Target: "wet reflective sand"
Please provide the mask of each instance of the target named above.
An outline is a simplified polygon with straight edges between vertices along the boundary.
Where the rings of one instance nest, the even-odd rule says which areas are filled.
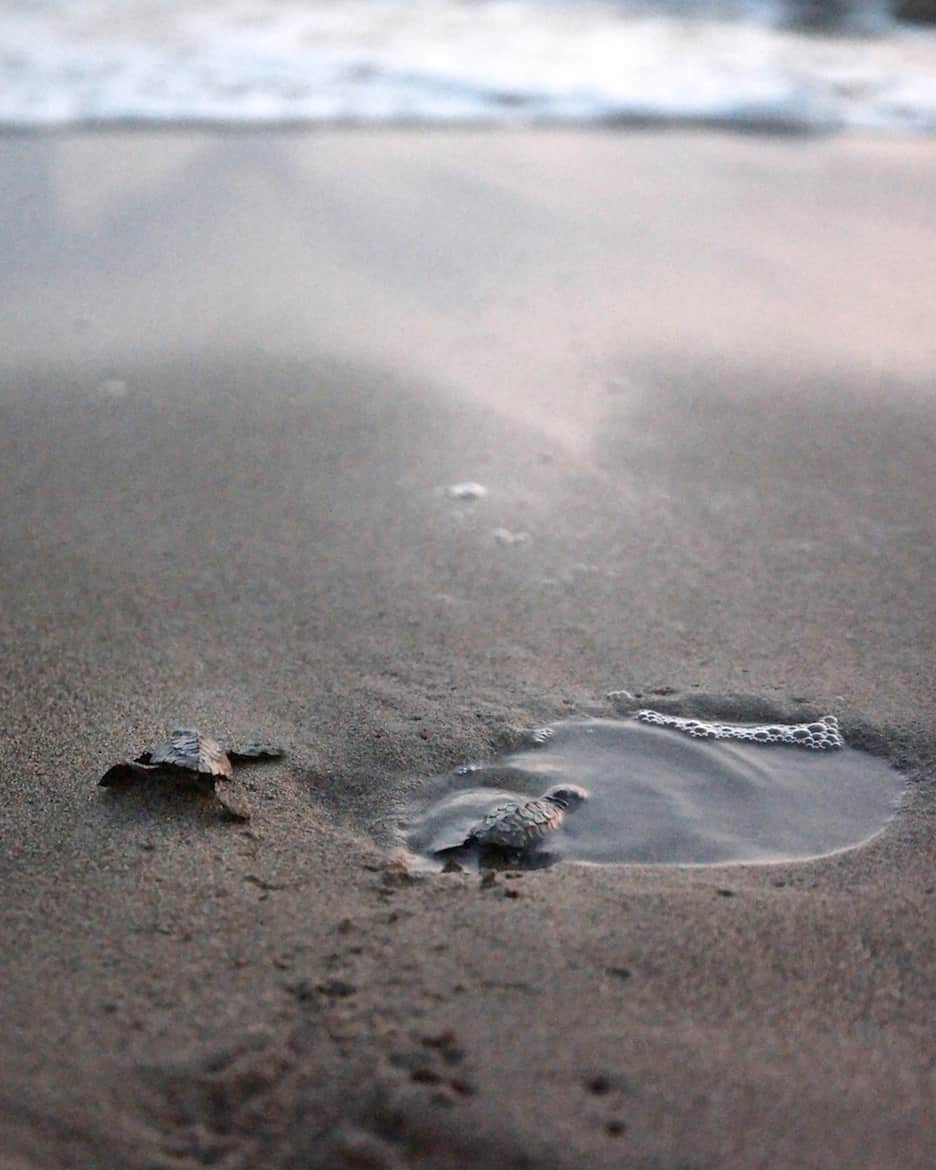
[[[0,1162],[37,1170],[187,1166],[321,1170],[358,1164],[424,1170],[621,1170],[621,1166],[932,1170],[932,990],[936,984],[934,606],[936,522],[932,496],[936,154],[931,143],[765,140],[675,134],[370,134],[363,130],[305,135],[121,134],[8,139],[3,147],[5,310],[0,316],[0,743],[4,973],[0,1001]],[[870,743],[906,768],[913,787],[899,817],[870,844],[812,865],[705,867],[568,864],[483,884],[474,874],[412,880],[386,862],[397,809],[422,779],[501,751],[507,730],[591,710],[610,686],[660,697],[755,693],[778,702],[750,719],[837,711],[850,744]],[[285,743],[287,761],[252,774],[250,827],[202,815],[187,802],[111,799],[96,783],[107,765],[154,744],[174,725],[202,726],[232,745],[259,728]],[[446,485],[482,483],[485,499],[451,500]],[[531,538],[511,546],[492,535],[497,527]],[[466,787],[517,781],[464,776]]]

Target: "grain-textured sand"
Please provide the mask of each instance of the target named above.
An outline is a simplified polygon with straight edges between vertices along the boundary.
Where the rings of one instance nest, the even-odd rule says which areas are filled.
[[[709,135],[332,133],[298,135],[108,134],[2,140],[0,370],[0,736],[3,973],[0,1000],[0,1157],[4,1170],[250,1170],[547,1170],[821,1170],[932,1167],[936,959],[933,643],[936,146],[930,143],[771,140]],[[611,713],[604,693],[622,686],[683,710],[774,714],[836,711],[849,738],[901,762],[915,782],[899,819],[866,848],[798,866],[679,869],[558,867],[481,887],[476,875],[409,879],[389,861],[396,806],[424,778],[513,742],[514,730],[573,712]],[[181,722],[233,739],[261,730],[286,742],[289,761],[248,772],[256,814],[246,829],[186,800],[97,789],[100,772]],[[444,486],[469,479],[490,489],[475,503],[447,499]],[[531,539],[504,544],[498,527]]]

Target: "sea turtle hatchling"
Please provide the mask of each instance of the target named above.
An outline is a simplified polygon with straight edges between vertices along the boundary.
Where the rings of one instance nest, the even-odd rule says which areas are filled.
[[[437,854],[451,853],[458,850],[476,848],[482,852],[491,852],[517,856],[530,855],[562,825],[565,815],[578,807],[588,796],[586,789],[574,784],[557,784],[538,797],[526,800],[518,799],[500,803],[480,820],[465,836],[462,842],[435,850]]]
[[[168,741],[138,756],[135,760],[114,765],[100,778],[99,785],[106,787],[122,787],[141,780],[155,777],[180,782],[206,792],[211,792],[232,817],[243,820],[250,819],[250,808],[243,787],[234,777],[233,763],[250,762],[282,758],[284,750],[275,745],[257,738],[226,752],[218,742],[194,729],[175,729]]]

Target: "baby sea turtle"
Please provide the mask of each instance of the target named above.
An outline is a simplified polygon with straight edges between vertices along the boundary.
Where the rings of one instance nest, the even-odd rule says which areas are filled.
[[[457,850],[475,848],[482,852],[500,853],[507,856],[529,855],[562,825],[566,813],[573,811],[589,796],[586,790],[575,784],[559,784],[547,790],[542,796],[528,800],[518,799],[500,803],[469,831],[462,841],[436,850],[437,854],[450,853]]]
[[[255,739],[226,752],[217,741],[193,729],[175,729],[168,741],[140,755],[133,761],[114,765],[100,778],[99,785],[106,787],[121,787],[149,778],[173,780],[205,792],[211,792],[232,817],[243,820],[250,819],[250,809],[243,786],[235,779],[232,762],[249,762],[280,758],[285,754],[281,748],[266,741]]]

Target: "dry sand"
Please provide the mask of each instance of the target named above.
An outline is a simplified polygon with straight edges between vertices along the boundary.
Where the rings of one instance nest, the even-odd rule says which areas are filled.
[[[235,1168],[785,1170],[932,1167],[936,959],[933,633],[936,145],[753,139],[703,134],[332,133],[227,136],[143,133],[6,139],[0,145],[4,287],[0,326],[0,722],[3,974],[0,1001],[0,1147],[3,1170]],[[768,712],[836,711],[848,736],[904,765],[913,781],[905,809],[868,847],[791,866],[677,869],[559,867],[480,887],[476,875],[411,880],[387,863],[397,803],[424,778],[509,743],[515,730],[575,711],[602,713],[609,688],[627,687],[684,709],[751,710],[723,693],[760,695]],[[249,773],[256,813],[246,829],[185,800],[97,789],[100,772],[181,722],[236,739],[258,729],[286,741],[289,761]],[[470,478],[490,489],[474,504],[446,498],[444,485]],[[500,543],[493,529],[530,533],[528,542]]]

